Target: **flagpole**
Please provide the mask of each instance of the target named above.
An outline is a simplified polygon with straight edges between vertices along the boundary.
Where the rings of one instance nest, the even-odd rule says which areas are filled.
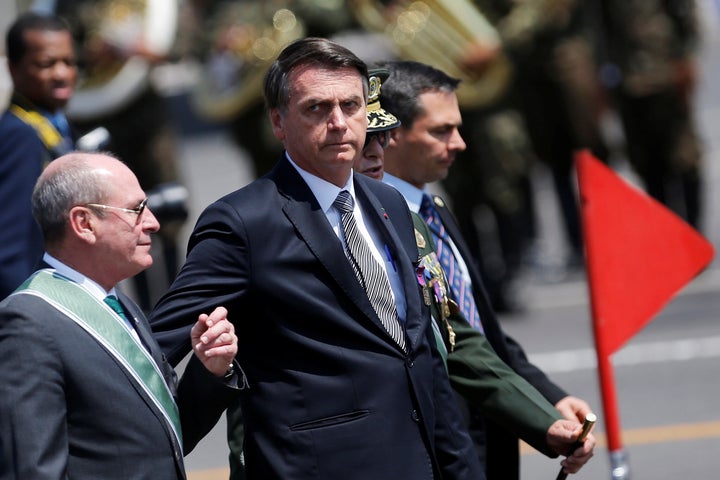
[[[623,448],[621,436],[621,425],[612,363],[609,355],[602,351],[597,339],[602,337],[595,333],[599,375],[605,421],[605,426],[611,466],[611,480],[630,480],[628,457]],[[599,328],[597,320],[594,324],[595,329]]]
[[[590,258],[589,252],[594,250],[593,243],[600,240],[590,234],[586,218],[583,218],[583,232],[587,258],[586,264],[592,321],[600,387],[603,406],[604,421],[611,467],[611,480],[630,480],[630,473],[627,455],[623,449],[621,435],[621,426],[613,366],[611,360],[612,348],[607,345],[607,332],[602,330],[609,328],[603,317],[601,306],[601,290],[593,281],[600,273],[596,264],[597,258]],[[578,175],[586,167],[580,162],[580,158],[590,156],[589,151],[583,151],[578,154]]]
[[[611,355],[607,345],[603,340],[607,337],[607,332],[603,332],[603,328],[607,328],[600,312],[600,301],[594,288],[594,284],[590,280],[593,276],[594,265],[588,261],[588,280],[595,347],[597,359],[598,375],[603,406],[604,421],[611,466],[611,480],[630,480],[628,457],[622,446],[620,414]]]

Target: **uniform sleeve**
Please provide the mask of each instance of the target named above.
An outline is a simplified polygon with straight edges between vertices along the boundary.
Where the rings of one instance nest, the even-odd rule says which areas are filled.
[[[541,393],[550,403],[554,405],[561,399],[569,395],[566,391],[556,384],[541,370],[529,361],[522,347],[510,336],[504,334],[505,342],[509,357],[507,364]]]
[[[546,445],[546,434],[549,428],[562,415],[536,389],[504,363],[496,354],[485,337],[460,317],[452,315],[449,320],[456,336],[455,350],[448,355],[448,367],[452,387],[465,398],[470,404],[479,408],[483,414],[510,431],[538,450],[549,456],[556,456]]]

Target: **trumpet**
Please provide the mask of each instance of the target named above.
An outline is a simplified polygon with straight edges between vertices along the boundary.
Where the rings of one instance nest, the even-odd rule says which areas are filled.
[[[461,106],[472,108],[487,106],[502,97],[509,87],[512,77],[511,61],[500,51],[481,72],[474,71],[463,62],[470,46],[479,45],[488,49],[500,48],[501,41],[497,31],[473,4],[466,0],[395,0],[391,1],[369,0],[351,0],[350,4],[359,23],[367,30],[386,34],[391,39],[403,59],[427,63],[462,81],[456,93]]]

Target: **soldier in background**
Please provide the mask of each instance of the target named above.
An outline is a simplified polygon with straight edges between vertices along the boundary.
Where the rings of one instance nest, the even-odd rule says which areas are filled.
[[[694,227],[698,228],[701,214],[701,146],[694,121],[693,96],[698,78],[696,55],[699,37],[696,15],[696,3],[692,0],[608,0],[597,3],[602,15],[602,50],[606,56],[602,70],[604,83],[610,88],[615,106],[621,119],[629,162],[640,177],[648,193],[674,211]]]
[[[598,78],[592,38],[591,22],[596,22],[584,2],[576,0],[539,0],[534,2],[538,9],[529,32],[520,33],[523,29],[510,25],[518,19],[506,18],[506,30],[516,30],[513,48],[515,54],[521,110],[537,156],[550,170],[560,210],[569,252],[565,260],[565,265],[571,269],[583,266],[583,248],[574,171],[574,152],[580,149],[588,149],[605,162],[608,154],[600,129],[600,118],[605,104]]]
[[[63,111],[74,94],[77,77],[77,61],[69,25],[59,17],[29,13],[18,17],[9,28],[5,41],[9,70],[13,85],[12,95],[8,107],[0,116],[0,204],[4,206],[0,212],[0,301],[12,293],[36,268],[42,257],[43,241],[40,230],[31,213],[31,194],[36,181],[49,162],[75,148],[76,136]]]
[[[512,311],[523,306],[518,291],[518,275],[537,237],[536,216],[530,174],[533,163],[538,159],[549,167],[562,215],[562,223],[570,253],[563,261],[565,267],[582,265],[582,245],[577,201],[572,177],[573,153],[577,148],[591,148],[601,159],[606,156],[598,122],[601,102],[590,41],[586,35],[582,3],[573,1],[535,0],[526,2],[474,0],[474,4],[496,28],[501,40],[502,52],[512,61],[514,76],[504,95],[492,104],[478,109],[461,105],[464,122],[462,132],[468,146],[443,184],[449,194],[466,238],[477,253],[492,301],[498,311]],[[475,68],[479,75],[493,54],[477,45],[468,49],[465,65]],[[477,212],[492,211],[492,220],[483,222]],[[497,243],[486,231],[497,228]],[[545,260],[535,257],[534,262]]]

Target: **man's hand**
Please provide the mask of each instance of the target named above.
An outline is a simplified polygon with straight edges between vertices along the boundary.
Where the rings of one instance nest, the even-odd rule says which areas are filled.
[[[566,473],[577,473],[590,459],[594,454],[594,448],[596,444],[596,438],[589,433],[583,445],[571,452],[574,444],[577,440],[582,430],[582,424],[574,420],[557,420],[549,429],[546,436],[548,445],[557,453],[568,457],[561,462],[563,469]]]
[[[202,313],[191,331],[191,342],[195,354],[209,371],[218,377],[222,377],[228,370],[237,352],[237,337],[234,332],[234,326],[227,318],[227,310],[223,307],[218,307],[209,315]]]
[[[587,402],[579,398],[571,396],[567,396],[559,400],[555,405],[555,407],[564,418],[582,423],[586,419],[587,414],[592,413],[592,410]]]

